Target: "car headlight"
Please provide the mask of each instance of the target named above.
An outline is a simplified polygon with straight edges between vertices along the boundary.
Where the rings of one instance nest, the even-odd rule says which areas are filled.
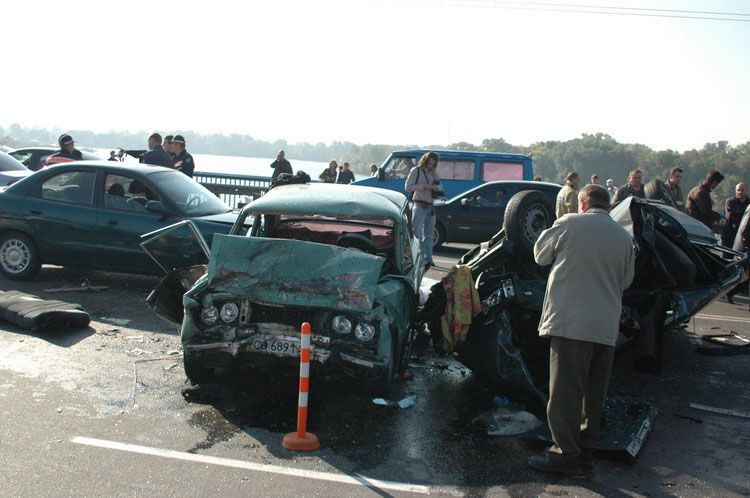
[[[219,316],[219,312],[215,306],[212,305],[207,307],[202,308],[201,313],[201,319],[204,323],[208,325],[212,325],[216,323]]]
[[[375,334],[375,327],[369,323],[359,322],[355,328],[354,334],[356,339],[362,342],[369,342],[374,338]]]
[[[239,307],[234,303],[229,302],[223,305],[220,311],[220,317],[222,321],[228,324],[236,320],[239,313]]]
[[[334,332],[340,335],[344,335],[349,334],[352,330],[352,325],[351,321],[344,316],[338,315],[332,319],[331,323],[331,327]]]

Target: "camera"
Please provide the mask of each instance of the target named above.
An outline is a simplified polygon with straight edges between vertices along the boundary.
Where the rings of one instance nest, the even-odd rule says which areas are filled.
[[[434,180],[432,185],[438,186],[438,189],[432,190],[431,193],[433,199],[444,198],[445,196],[444,191],[443,191],[439,180]]]

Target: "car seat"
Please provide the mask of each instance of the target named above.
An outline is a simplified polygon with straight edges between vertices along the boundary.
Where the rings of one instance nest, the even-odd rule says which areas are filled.
[[[373,241],[371,232],[369,229],[361,232],[342,232],[342,235],[336,240],[336,245],[343,247],[358,249],[366,253],[375,254],[375,245]]]

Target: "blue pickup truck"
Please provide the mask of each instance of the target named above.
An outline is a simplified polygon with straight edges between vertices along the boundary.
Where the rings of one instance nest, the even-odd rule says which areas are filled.
[[[467,151],[445,151],[437,150],[439,157],[438,170],[444,195],[449,198],[465,192],[486,182],[503,180],[528,181],[533,180],[533,167],[531,158],[526,155]],[[410,170],[428,150],[404,150],[392,152],[380,168],[377,174],[368,178],[357,180],[355,184],[394,190],[405,194],[405,180]]]

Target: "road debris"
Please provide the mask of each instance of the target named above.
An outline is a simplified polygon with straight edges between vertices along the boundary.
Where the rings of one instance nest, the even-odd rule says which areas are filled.
[[[389,406],[398,407],[402,409],[406,409],[411,407],[415,405],[416,401],[416,396],[412,395],[404,398],[398,401],[387,400],[383,398],[376,398],[372,399],[372,402],[377,405],[384,406]]]
[[[690,408],[725,415],[738,417],[743,418],[750,419],[750,413],[741,412],[729,409],[714,407],[706,405],[695,403],[690,403]]]
[[[532,414],[521,409],[503,406],[495,409],[484,412],[472,420],[473,426],[479,430],[484,432],[489,436],[514,436],[526,433],[537,428],[542,425],[542,422]]]
[[[102,316],[98,317],[98,321],[106,323],[120,327],[125,327],[132,321],[129,319],[110,317]]]
[[[27,294],[17,291],[0,291],[0,317],[10,322],[30,330],[61,329],[83,328],[88,326],[90,322],[90,317],[80,305],[56,300],[45,300],[33,295]]]
[[[698,423],[704,423],[701,419],[679,413],[674,413],[673,415],[674,417],[689,420]]]

